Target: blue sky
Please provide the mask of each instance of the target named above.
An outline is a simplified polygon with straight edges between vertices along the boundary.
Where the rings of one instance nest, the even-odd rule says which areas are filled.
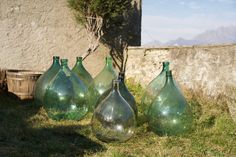
[[[142,44],[148,43],[157,40],[163,42],[176,39],[176,38],[181,37],[188,39],[194,38],[194,36],[207,30],[211,30],[223,26],[236,26],[236,0],[142,0],[143,5],[142,10]]]

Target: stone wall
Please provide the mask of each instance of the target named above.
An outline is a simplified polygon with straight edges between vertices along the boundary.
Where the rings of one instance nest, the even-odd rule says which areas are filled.
[[[57,55],[63,58],[68,58],[70,67],[74,65],[76,56],[82,55],[88,49],[88,42],[86,36],[86,32],[82,26],[79,26],[75,19],[73,12],[68,6],[67,0],[0,0],[0,69],[17,69],[42,70],[46,70],[50,65],[52,60],[52,56]],[[140,45],[141,39],[141,0],[132,0],[135,8],[131,14],[131,28],[130,29],[133,37],[129,44],[135,46]],[[85,61],[85,66],[94,77],[103,67],[104,61],[104,57],[110,52],[102,43],[97,52],[90,56]]]
[[[0,68],[15,69],[45,70],[50,66],[52,57],[54,55],[59,55],[60,57],[69,59],[69,65],[72,67],[75,61],[75,57],[84,53],[87,48],[88,43],[86,37],[86,33],[84,29],[76,23],[73,13],[67,5],[67,0],[0,0]],[[100,71],[103,66],[104,62],[103,60],[109,50],[104,46],[102,44],[94,55],[88,57],[85,62],[85,65],[92,74],[95,74]]]
[[[174,78],[180,86],[185,89],[190,89],[197,92],[201,92],[205,95],[210,97],[214,99],[221,97],[225,97],[233,116],[236,115],[236,50],[236,44],[231,45],[194,46],[190,47],[171,47],[153,48],[131,47],[129,48],[128,53],[127,72],[126,74],[128,78],[131,77],[135,78],[135,80],[145,86],[156,76],[160,73],[161,69],[161,62],[166,61],[170,61],[170,67],[173,71]],[[236,122],[236,116],[235,117]]]

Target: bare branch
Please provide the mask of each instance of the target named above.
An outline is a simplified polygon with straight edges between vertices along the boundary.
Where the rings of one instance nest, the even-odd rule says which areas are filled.
[[[103,20],[102,18],[97,15],[93,16],[95,17],[90,16],[86,16],[86,21],[87,21],[85,25],[87,37],[87,39],[89,43],[88,47],[85,53],[82,55],[83,59],[83,60],[88,57],[91,53],[95,52],[97,48],[98,48],[100,44],[100,40],[103,34],[102,30]]]

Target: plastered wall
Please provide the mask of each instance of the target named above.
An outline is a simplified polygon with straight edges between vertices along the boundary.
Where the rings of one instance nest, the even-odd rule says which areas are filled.
[[[0,0],[0,68],[13,69],[45,70],[50,66],[52,57],[54,55],[58,55],[62,58],[68,58],[70,67],[74,66],[75,57],[83,54],[88,47],[88,42],[86,36],[86,32],[76,21],[72,10],[67,5],[67,0]],[[105,46],[101,45],[95,54],[88,57],[85,61],[85,65],[93,75],[97,74],[102,69],[104,62],[104,58],[109,51]]]

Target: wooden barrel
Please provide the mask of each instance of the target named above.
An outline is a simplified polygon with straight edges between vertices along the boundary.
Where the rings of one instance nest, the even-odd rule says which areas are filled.
[[[23,100],[24,99],[31,99],[33,98],[33,94],[34,86],[37,80],[40,76],[42,73],[43,72],[38,72],[26,70],[7,70],[6,72],[7,84],[8,88],[8,92],[11,92],[18,96],[19,98]]]

